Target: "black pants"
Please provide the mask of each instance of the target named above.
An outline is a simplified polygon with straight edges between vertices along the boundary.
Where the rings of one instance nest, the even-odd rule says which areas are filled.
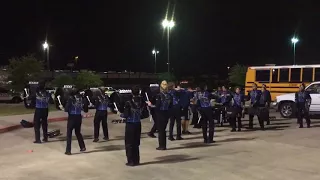
[[[307,110],[303,108],[299,108],[298,106],[297,111],[297,119],[300,125],[300,127],[303,127],[303,118],[307,119],[306,120],[307,126],[310,127],[311,121],[310,119],[308,110]]]
[[[139,164],[140,162],[140,155],[139,150],[141,134],[141,123],[126,123],[125,132],[125,146],[126,150],[127,162],[130,164]]]
[[[198,124],[199,117],[198,114],[198,110],[196,105],[191,105],[192,116],[192,120],[191,125],[197,126]]]
[[[34,125],[35,137],[35,141],[40,141],[40,126],[42,126],[43,134],[44,139],[46,140],[48,137],[48,108],[36,108],[34,115]]]
[[[230,116],[230,124],[233,130],[234,130],[238,127],[238,129],[241,129],[242,127],[241,116],[242,118],[242,109],[240,108],[235,108],[231,110],[235,111],[235,116],[234,114],[231,118]],[[238,125],[237,124],[238,121]]]
[[[169,111],[162,111],[160,110],[156,112],[157,121],[158,129],[158,136],[159,148],[166,148],[166,128],[168,123],[169,117]]]
[[[252,129],[253,127],[253,123],[254,113],[258,114],[259,109],[257,108],[259,107],[252,107],[249,111],[249,128]],[[260,128],[264,129],[264,118],[260,118],[260,116],[257,116],[259,122]]]
[[[189,106],[185,106],[187,107],[182,107],[181,112],[181,118],[184,117],[183,120],[188,121],[189,119]]]
[[[214,131],[215,124],[214,121],[213,116],[213,112],[211,107],[206,107],[208,108],[201,108],[200,112],[201,114],[202,128],[204,141],[213,141]],[[207,133],[208,123],[209,125],[209,139]]]
[[[85,146],[82,134],[81,135],[81,130],[82,118],[81,114],[79,115],[69,115],[67,125],[67,141],[66,152],[71,152],[71,148],[72,134],[73,129],[75,130],[75,134],[77,138],[79,145],[80,149],[86,148],[85,147]]]
[[[181,137],[181,108],[180,106],[176,106],[172,108],[170,114],[170,118],[169,133],[169,137],[173,137],[173,130],[175,122],[176,122],[177,133],[177,137]]]
[[[154,122],[153,126],[150,131],[150,134],[154,134],[157,130],[158,127],[157,122],[157,118],[156,113],[154,108],[150,108],[150,112],[153,120]]]
[[[99,137],[100,123],[102,124],[103,134],[104,132],[104,137],[107,138],[109,137],[108,134],[107,116],[107,114],[108,114],[106,110],[105,111],[99,110],[97,110],[95,114],[94,121],[94,139],[98,139]]]

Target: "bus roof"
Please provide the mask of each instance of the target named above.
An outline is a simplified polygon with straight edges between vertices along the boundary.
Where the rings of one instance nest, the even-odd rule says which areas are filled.
[[[291,65],[275,66],[255,66],[249,67],[247,68],[254,69],[281,69],[296,68],[320,68],[320,64],[314,64],[312,65]]]

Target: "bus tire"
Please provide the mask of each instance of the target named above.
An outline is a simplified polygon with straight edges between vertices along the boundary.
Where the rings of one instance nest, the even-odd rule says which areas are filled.
[[[280,111],[280,115],[284,118],[291,118],[295,117],[295,106],[294,102],[285,102],[281,103],[279,110]]]

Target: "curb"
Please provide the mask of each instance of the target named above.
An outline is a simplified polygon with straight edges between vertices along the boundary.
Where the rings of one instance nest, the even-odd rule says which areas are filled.
[[[19,124],[15,125],[13,125],[1,128],[0,129],[0,134],[8,132],[19,129],[24,128]],[[48,119],[48,123],[52,123],[57,122],[66,121],[67,119],[67,117],[59,117],[57,118],[52,118]],[[83,117],[84,118],[89,118],[94,117],[94,114],[90,113],[89,114],[85,116],[84,114]],[[108,115],[114,114],[115,113],[109,112],[108,111]]]

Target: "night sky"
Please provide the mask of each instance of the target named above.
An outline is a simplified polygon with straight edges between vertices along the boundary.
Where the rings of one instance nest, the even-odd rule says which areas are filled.
[[[0,61],[2,65],[8,64],[8,58],[34,52],[39,57],[44,58],[42,44],[47,36],[50,47],[50,56],[52,67],[57,69],[66,68],[66,64],[72,61],[75,56],[79,56],[79,68],[85,68],[99,71],[126,70],[150,72],[154,72],[154,59],[151,53],[154,46],[160,51],[158,58],[158,72],[166,71],[166,36],[161,25],[168,6],[168,0],[125,0],[103,1],[84,0],[70,1],[38,1],[13,1],[0,2]],[[282,0],[262,2],[256,1],[177,0],[170,3],[169,16],[172,14],[173,4],[176,4],[175,17],[176,25],[171,32],[170,53],[173,72],[177,74],[226,73],[227,67],[238,63],[248,65],[263,65],[267,63],[288,64],[293,63],[293,52],[290,40],[295,33],[299,38],[296,54],[298,64],[318,63],[320,59],[320,7],[315,4],[301,3],[310,1]]]

